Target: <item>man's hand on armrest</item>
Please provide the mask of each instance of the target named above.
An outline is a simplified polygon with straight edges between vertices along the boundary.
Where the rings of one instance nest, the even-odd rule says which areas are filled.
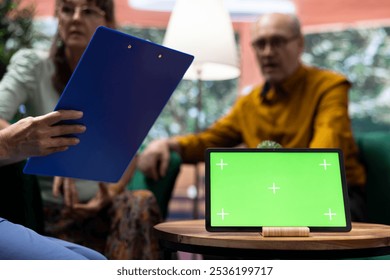
[[[174,150],[180,152],[179,144],[176,140],[172,139],[162,139],[158,140],[155,140],[151,142],[139,156],[137,167],[148,177],[157,180],[165,176],[169,165],[170,157],[170,150]]]

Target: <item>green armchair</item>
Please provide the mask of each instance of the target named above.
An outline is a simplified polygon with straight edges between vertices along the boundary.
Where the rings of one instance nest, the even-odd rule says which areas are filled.
[[[366,132],[364,133],[356,133],[355,138],[359,148],[360,149],[361,159],[366,169],[367,175],[366,193],[367,197],[368,217],[370,222],[385,224],[390,224],[390,132]]]

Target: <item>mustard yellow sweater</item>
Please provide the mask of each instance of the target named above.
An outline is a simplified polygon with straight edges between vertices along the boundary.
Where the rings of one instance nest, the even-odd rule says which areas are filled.
[[[261,96],[264,85],[258,86],[249,94],[238,99],[227,115],[223,117],[202,133],[176,137],[180,145],[183,162],[196,162],[204,159],[204,152],[207,147],[232,147],[242,143],[251,148],[256,147],[262,140],[274,140],[286,148],[339,148],[343,150],[347,180],[348,185],[364,186],[366,180],[364,168],[358,160],[358,150],[353,138],[348,111],[348,91],[351,85],[343,75],[329,71],[303,65],[281,85],[282,89],[277,92],[272,87],[265,96]]]

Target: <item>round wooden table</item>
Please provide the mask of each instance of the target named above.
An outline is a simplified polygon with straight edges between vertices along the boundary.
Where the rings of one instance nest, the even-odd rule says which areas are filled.
[[[378,224],[362,223],[352,223],[352,230],[349,232],[311,232],[309,237],[263,237],[261,233],[251,232],[209,232],[205,230],[205,220],[187,220],[183,221],[172,221],[160,223],[154,227],[157,233],[166,258],[170,257],[172,252],[180,251],[206,255],[226,259],[331,259],[354,258],[361,258],[384,255],[390,254],[390,226]]]

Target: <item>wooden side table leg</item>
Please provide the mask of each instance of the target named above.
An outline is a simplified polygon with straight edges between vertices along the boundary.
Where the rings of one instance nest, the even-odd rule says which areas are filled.
[[[160,242],[159,242],[161,250],[160,249],[161,259],[166,260],[174,260],[178,259],[177,254],[177,250],[172,249],[168,246],[164,242],[160,240]]]

